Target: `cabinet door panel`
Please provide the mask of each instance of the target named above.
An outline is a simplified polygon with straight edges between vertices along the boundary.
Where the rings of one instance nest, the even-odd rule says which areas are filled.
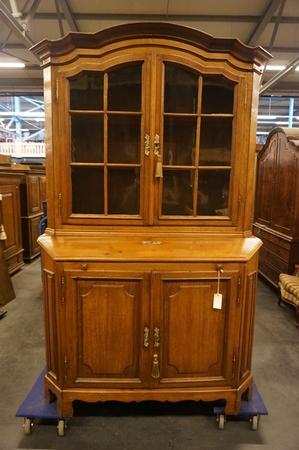
[[[223,359],[224,347],[223,337],[225,313],[225,309],[217,310],[212,311],[211,305],[216,286],[215,283],[193,284],[178,282],[165,286],[165,292],[166,310],[169,333],[168,352],[168,363],[171,367],[171,371],[177,374],[210,374],[217,375],[222,372],[221,368]],[[189,347],[193,350],[190,353],[183,350]],[[225,297],[222,302],[227,302]],[[182,318],[180,312],[184,312]],[[205,345],[209,341],[209,346]]]
[[[134,362],[133,347],[128,345],[121,345],[121,352],[119,352],[120,340],[124,343],[134,342],[134,306],[136,295],[135,289],[129,293],[128,288],[124,283],[118,285],[107,283],[98,284],[97,282],[92,283],[83,281],[78,281],[78,299],[80,303],[80,314],[82,321],[82,335],[79,337],[82,350],[82,364],[89,367],[93,373],[97,373],[101,375],[108,376],[112,374],[119,376],[126,373],[130,376],[134,376]],[[94,348],[88,344],[91,342],[98,342],[98,345]],[[96,322],[93,317],[97,317]]]
[[[71,370],[73,382],[79,383],[120,384],[123,388],[127,383],[132,387],[142,385],[142,372],[144,368],[143,349],[140,353],[140,345],[143,335],[143,325],[146,308],[141,300],[144,288],[143,278],[125,279],[112,279],[89,276],[85,278],[81,277],[72,277],[72,294],[67,299],[69,311],[66,317],[72,317],[71,329],[73,346],[73,352],[69,356],[73,362]]]
[[[9,185],[0,186],[1,201],[0,204],[1,211],[0,215],[1,223],[3,224],[7,237],[4,241],[4,254],[6,261],[12,256],[22,252],[21,226],[20,219],[20,209],[19,190],[18,186],[11,184]]]
[[[218,289],[218,278],[194,279],[186,279],[182,276],[181,280],[164,278],[162,282],[163,302],[161,313],[163,317],[161,324],[161,375],[160,382],[164,384],[178,383],[204,385],[208,384],[212,381],[222,384],[229,383],[231,376],[231,365],[227,366],[227,361],[232,359],[233,337],[231,333],[230,318],[232,314],[231,298],[233,285],[231,277],[225,277],[220,282],[219,291],[222,295],[222,302],[221,309],[213,308],[214,296]],[[235,315],[235,322],[234,326],[238,326],[239,315]]]
[[[41,202],[40,200],[39,177],[37,176],[28,176],[28,212],[29,214],[36,213],[40,211],[40,206]]]
[[[273,190],[273,181],[275,172],[275,155],[277,147],[277,139],[275,138],[271,142],[267,151],[263,153],[262,157],[259,156],[258,172],[257,179],[257,184],[258,188],[256,192],[256,203],[255,218],[256,222],[266,226],[271,226],[271,222]]]
[[[296,152],[291,144],[286,145],[283,133],[279,133],[277,136],[276,172],[273,184],[273,192],[271,214],[271,225],[274,230],[288,236],[293,236],[296,229],[296,223],[294,219],[296,216],[297,203],[296,198],[296,194],[298,191],[298,151]]]

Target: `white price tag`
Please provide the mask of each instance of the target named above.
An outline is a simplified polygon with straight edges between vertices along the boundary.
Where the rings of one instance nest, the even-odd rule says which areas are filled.
[[[218,293],[216,293],[214,294],[213,307],[215,309],[221,309],[222,307],[222,294]]]

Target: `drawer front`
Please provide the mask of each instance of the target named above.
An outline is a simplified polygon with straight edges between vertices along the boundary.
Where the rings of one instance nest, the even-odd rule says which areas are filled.
[[[23,256],[23,250],[20,251],[20,252],[9,257],[6,260],[8,266],[9,274],[12,274],[18,270],[24,265]]]
[[[289,256],[289,249],[282,246],[266,239],[262,239],[263,242],[263,246],[260,252],[260,254],[267,252],[267,254],[269,258],[270,263],[272,259],[274,260],[278,260],[280,259],[286,262],[288,260]]]

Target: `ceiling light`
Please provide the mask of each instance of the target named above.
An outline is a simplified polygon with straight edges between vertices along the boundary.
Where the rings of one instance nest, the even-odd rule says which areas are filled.
[[[266,70],[269,71],[280,71],[285,69],[286,67],[287,66],[279,65],[267,65]]]
[[[16,62],[12,63],[6,62],[8,63],[0,63],[0,68],[24,68],[25,66],[25,64],[20,62]]]
[[[283,70],[286,69],[287,66],[281,65],[268,65],[266,66],[266,71],[276,71],[278,72]],[[295,70],[295,71],[299,71],[299,65],[298,65]],[[265,68],[264,66],[262,66],[262,70],[264,70]]]
[[[265,115],[258,115],[258,119],[261,120],[276,120],[277,118],[277,116]]]

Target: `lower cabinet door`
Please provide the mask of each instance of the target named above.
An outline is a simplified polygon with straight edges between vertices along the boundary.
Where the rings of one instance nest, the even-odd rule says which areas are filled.
[[[65,302],[66,338],[68,343],[65,348],[67,365],[66,370],[68,387],[75,386],[103,388],[140,388],[148,386],[148,360],[146,339],[149,315],[149,274],[127,273],[122,276],[119,272],[100,274],[89,273],[85,276],[79,276],[74,272],[65,272]]]
[[[167,273],[161,272],[123,273],[119,272],[88,273],[84,276],[80,272],[66,270],[63,275],[65,292],[63,330],[65,345],[61,356],[64,360],[68,387],[90,387],[108,389],[195,387],[232,386],[234,375],[234,362],[237,358],[238,341],[240,333],[240,306],[238,299],[239,272],[226,270],[218,280],[217,272],[193,272],[179,273],[175,271]]]
[[[161,300],[155,321],[155,330],[159,329],[159,345],[156,352],[160,367],[160,375],[156,380],[156,387],[162,388],[175,386],[190,387],[231,385],[234,377],[234,362],[236,358],[237,341],[239,333],[240,319],[240,313],[237,298],[238,273],[224,271],[219,280],[216,273],[167,273],[154,275],[158,291],[156,297],[160,296]]]

